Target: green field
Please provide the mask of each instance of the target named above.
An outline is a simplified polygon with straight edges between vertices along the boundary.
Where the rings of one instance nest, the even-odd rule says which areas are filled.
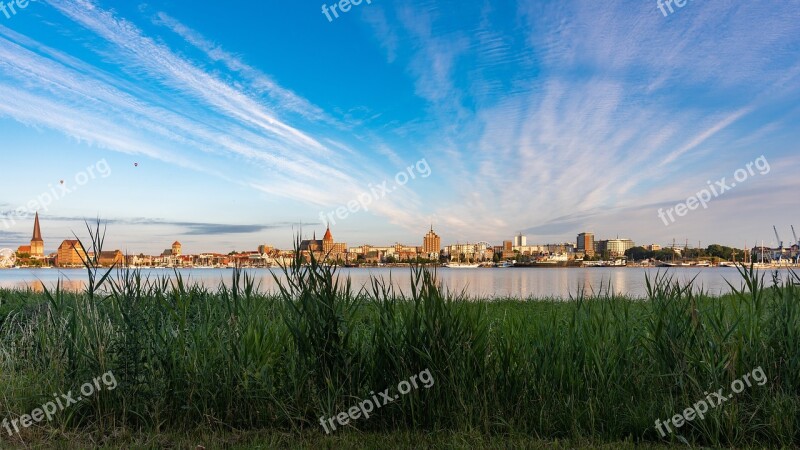
[[[248,277],[235,270],[230,284],[213,290],[185,284],[180,277],[144,279],[140,273],[89,268],[92,280],[85,292],[72,293],[56,288],[44,293],[0,290],[0,419],[16,419],[110,371],[117,382],[113,391],[97,386],[97,393],[12,436],[0,427],[0,446],[75,446],[141,447],[320,448],[360,447],[515,448],[644,446],[648,448],[683,445],[792,447],[800,443],[800,303],[799,276],[785,272],[774,287],[763,287],[762,275],[742,269],[743,288],[721,298],[709,297],[664,275],[648,281],[648,300],[578,293],[563,301],[475,301],[439,288],[433,272],[415,267],[412,286],[402,286],[404,297],[386,280],[374,280],[367,290],[357,291],[331,267],[297,262],[286,269],[288,278],[279,294],[263,295]],[[427,369],[436,383],[415,390],[326,436],[319,418],[333,416]],[[689,407],[758,367],[767,375],[764,385],[752,384],[725,403],[662,437],[654,426]]]

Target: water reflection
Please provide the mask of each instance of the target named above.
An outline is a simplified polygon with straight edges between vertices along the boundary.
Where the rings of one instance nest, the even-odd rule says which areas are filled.
[[[452,291],[465,291],[470,297],[565,298],[576,295],[582,287],[587,294],[605,292],[612,288],[614,293],[640,297],[646,296],[645,278],[648,274],[652,279],[659,271],[663,273],[667,269],[637,268],[516,268],[494,269],[443,269],[436,270],[438,278]],[[51,270],[18,269],[13,270],[0,270],[0,288],[33,289],[40,293],[45,286],[52,288],[60,278],[64,289],[83,290],[87,279],[83,270]],[[730,290],[725,279],[731,280],[735,286],[740,285],[739,276],[735,268],[670,268],[668,273],[675,276],[676,280],[687,281],[696,277],[696,286],[704,289],[711,294],[718,295]],[[382,277],[391,281],[404,292],[409,293],[410,271],[406,269],[371,268],[367,269],[340,269],[341,276],[350,276],[355,290],[369,282],[369,276]],[[179,270],[185,281],[196,282],[214,290],[222,283],[230,283],[232,271],[225,269]],[[274,292],[277,288],[271,271],[267,269],[248,269],[247,273],[252,275],[263,291]],[[172,270],[143,270],[142,275],[152,278],[167,277],[175,278]],[[766,275],[765,282],[771,278]]]
[[[17,283],[17,289],[23,289],[28,288],[39,293],[44,292],[45,288],[52,290],[56,287],[56,283],[46,283],[37,279],[36,281],[26,282],[21,281]],[[81,280],[74,280],[62,279],[60,283],[60,289],[68,291],[78,291],[84,289],[87,284]]]

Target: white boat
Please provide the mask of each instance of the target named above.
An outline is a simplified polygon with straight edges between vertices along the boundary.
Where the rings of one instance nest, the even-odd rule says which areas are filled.
[[[692,266],[688,263],[682,262],[677,263],[673,262],[662,262],[658,265],[661,267],[688,267]]]
[[[449,263],[444,265],[444,267],[450,268],[465,269],[473,268],[477,268],[481,265],[477,264],[455,263]]]

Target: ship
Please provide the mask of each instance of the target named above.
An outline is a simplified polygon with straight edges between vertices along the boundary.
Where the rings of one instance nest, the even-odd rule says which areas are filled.
[[[448,263],[443,265],[445,266],[443,267],[458,269],[466,269],[477,268],[481,265],[479,264],[478,264],[456,263]]]

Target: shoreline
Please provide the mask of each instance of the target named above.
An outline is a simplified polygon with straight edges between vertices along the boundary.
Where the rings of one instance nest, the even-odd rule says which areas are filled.
[[[630,264],[626,265],[568,265],[546,264],[503,267],[493,267],[487,266],[472,268],[452,268],[441,265],[421,265],[422,267],[431,268],[437,270],[448,269],[468,273],[473,270],[498,269],[622,269],[638,269],[645,268],[668,269],[736,269],[736,265],[719,265],[701,266],[695,265],[675,266],[641,265]],[[113,268],[117,270],[233,270],[237,267],[186,266],[180,267],[162,267],[139,266],[135,267]],[[410,269],[414,265],[404,264],[386,265],[335,266],[337,270],[346,269],[393,269],[397,268]],[[19,270],[37,271],[42,270],[67,270],[84,271],[85,267],[62,267],[51,266],[47,267],[18,267],[0,268],[0,272],[6,271]],[[771,265],[762,267],[755,266],[754,270],[773,270],[800,269],[800,265]],[[247,270],[281,270],[279,265],[273,266],[243,266],[237,268]],[[111,268],[107,266],[98,267],[105,270]]]

